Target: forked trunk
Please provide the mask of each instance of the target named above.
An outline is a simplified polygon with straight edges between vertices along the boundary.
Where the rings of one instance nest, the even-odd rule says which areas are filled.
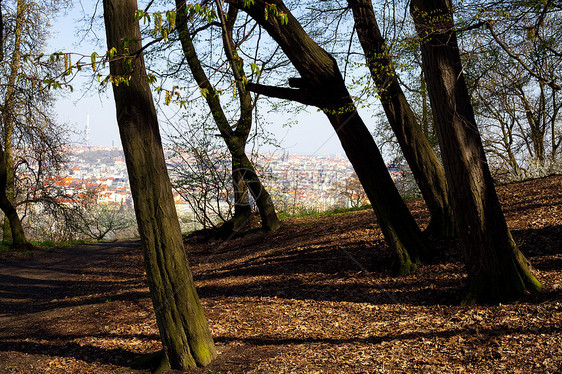
[[[231,231],[237,232],[245,227],[250,223],[252,215],[252,211],[249,198],[249,192],[246,184],[244,180],[243,171],[234,166],[240,162],[232,161],[232,172],[234,195],[234,214],[231,220],[232,229]]]
[[[103,0],[108,49],[115,47],[120,57],[110,62],[110,72],[115,77],[122,77],[128,80],[127,84],[114,84],[113,89],[116,105],[117,119],[126,161],[144,255],[144,262],[159,331],[169,363],[174,370],[208,365],[216,355],[215,348],[192,277],[183,243],[162,147],[158,124],[142,53],[135,54],[141,47],[141,35],[138,23],[134,18],[137,7],[137,0]],[[127,42],[127,48],[132,54],[125,53],[124,42]],[[127,59],[131,62],[132,68],[127,67]]]
[[[280,226],[280,222],[275,211],[270,194],[261,183],[253,165],[244,152],[236,156],[234,159],[240,162],[239,166],[247,186],[255,201],[259,211],[263,229],[267,232],[275,232]]]
[[[177,26],[182,49],[193,76],[201,90],[205,92],[205,98],[218,129],[231,155],[233,164],[233,174],[238,173],[242,176],[259,209],[263,229],[268,232],[275,231],[280,227],[280,222],[277,216],[273,202],[252,165],[245,152],[246,141],[251,128],[253,105],[250,94],[242,84],[237,84],[240,101],[240,117],[234,130],[230,125],[223,109],[218,95],[202,67],[194,46],[192,38],[187,27],[186,0],[176,0],[177,16]],[[235,76],[244,76],[243,66],[237,61],[233,51],[234,47],[232,39],[232,29],[238,11],[234,8],[229,8],[229,14],[227,19],[220,18],[223,23],[223,45]],[[244,207],[235,207],[241,214],[233,221],[235,227],[246,213]],[[218,9],[219,13],[223,9]]]
[[[487,163],[462,70],[462,66],[454,26],[451,0],[411,0],[411,11],[421,43],[423,68],[428,81],[428,88],[447,178],[453,197],[453,206],[459,235],[464,248],[469,280],[469,287],[463,303],[468,304],[501,300],[522,296],[527,289],[538,290],[542,286],[532,274],[530,265],[516,245],[506,224]]]

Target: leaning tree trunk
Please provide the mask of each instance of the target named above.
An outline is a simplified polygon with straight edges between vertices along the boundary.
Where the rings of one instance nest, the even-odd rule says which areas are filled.
[[[430,251],[422,237],[419,229],[394,184],[373,138],[356,110],[335,60],[309,37],[299,23],[280,0],[273,0],[268,2],[256,0],[254,4],[244,9],[242,1],[237,1],[236,5],[245,11],[269,32],[270,36],[280,45],[302,77],[290,79],[289,83],[296,89],[266,86],[248,83],[248,88],[256,92],[276,97],[298,101],[302,103],[319,107],[328,117],[371,202],[379,223],[388,243],[395,253],[394,272],[405,273],[418,266],[421,258],[428,255]],[[276,7],[278,11],[286,15],[287,23],[275,16],[266,17],[265,7]]]
[[[218,129],[227,146],[233,162],[233,174],[239,172],[242,176],[259,210],[263,229],[268,232],[275,231],[280,227],[280,222],[277,216],[273,202],[259,178],[245,152],[246,142],[251,129],[253,105],[250,94],[238,78],[245,75],[243,66],[235,54],[232,38],[232,28],[237,15],[237,9],[233,7],[229,8],[229,14],[227,19],[221,18],[223,29],[223,45],[234,75],[237,80],[237,88],[239,92],[240,110],[240,116],[234,130],[230,125],[220,102],[218,94],[211,83],[203,68],[197,55],[193,41],[188,29],[188,18],[186,12],[186,0],[176,0],[177,18],[177,28],[183,52],[193,76],[204,95]],[[244,210],[243,206],[239,208],[240,212]],[[239,219],[234,220],[235,227]],[[223,11],[219,8],[218,13]]]
[[[144,255],[144,262],[156,317],[165,352],[172,368],[180,369],[208,365],[216,355],[214,344],[192,277],[183,243],[162,147],[156,113],[147,77],[142,53],[125,55],[124,41],[128,44],[128,51],[138,51],[141,47],[141,35],[138,22],[133,19],[138,6],[136,0],[103,0],[108,49],[115,47],[122,58],[114,59],[110,62],[110,72],[117,79],[121,77],[129,82],[113,85],[118,124],[126,161]],[[127,60],[132,61],[132,68],[127,68]]]
[[[356,30],[365,55],[366,62],[377,88],[381,103],[384,109],[386,116],[423,196],[431,215],[431,221],[426,231],[431,236],[448,238],[454,236],[454,223],[452,210],[449,201],[447,184],[443,167],[435,154],[424,133],[402,90],[385,41],[379,29],[376,19],[371,0],[349,0],[348,3],[353,12]]]
[[[527,289],[538,290],[542,286],[532,274],[531,266],[517,247],[507,226],[488,166],[462,70],[462,66],[454,26],[451,0],[412,0],[410,9],[421,44],[423,67],[428,83],[428,89],[449,187],[452,193],[454,210],[458,232],[464,248],[469,279],[469,287],[463,303],[468,304],[484,301],[496,301],[523,295]]]

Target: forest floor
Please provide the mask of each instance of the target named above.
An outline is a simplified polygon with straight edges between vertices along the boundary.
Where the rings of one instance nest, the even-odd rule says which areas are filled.
[[[434,246],[441,253],[437,260],[408,275],[391,278],[388,268],[391,255],[383,240],[371,210],[348,213],[285,219],[279,232],[271,234],[255,232],[230,240],[210,240],[194,235],[186,237],[186,247],[200,296],[220,355],[209,367],[188,372],[197,373],[562,373],[562,176],[555,176],[498,187],[508,223],[520,248],[534,266],[545,290],[508,304],[459,307],[465,281],[460,250],[454,243],[438,243]],[[144,275],[139,241],[131,240],[61,249],[0,254],[0,373],[145,373],[129,368],[128,363],[143,354],[162,349]],[[427,224],[427,213],[421,201],[408,201],[421,226]]]

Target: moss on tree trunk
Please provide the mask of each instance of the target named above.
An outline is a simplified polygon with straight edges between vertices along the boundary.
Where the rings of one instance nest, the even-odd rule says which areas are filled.
[[[110,61],[110,71],[113,76],[128,78],[128,84],[113,85],[118,124],[126,161],[144,255],[144,263],[157,322],[166,355],[172,368],[182,369],[209,364],[216,355],[214,344],[195,287],[185,251],[162,147],[157,119],[142,54],[127,56],[123,43],[127,41],[129,51],[133,53],[141,48],[141,37],[138,21],[134,21],[134,15],[137,8],[136,0],[103,0],[108,49],[115,47],[121,59]],[[126,59],[131,59],[132,68],[127,68]]]

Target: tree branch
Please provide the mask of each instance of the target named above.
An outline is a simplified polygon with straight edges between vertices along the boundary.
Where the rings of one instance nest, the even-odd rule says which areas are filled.
[[[285,100],[295,101],[307,105],[315,106],[319,107],[320,105],[310,93],[308,93],[302,89],[294,89],[282,87],[271,86],[259,84],[248,82],[245,87],[250,91],[267,96]]]
[[[502,41],[494,31],[493,27],[491,22],[487,22],[486,25],[492,36],[496,42],[508,55],[519,63],[524,69],[541,82],[547,85],[553,89],[558,90],[562,89],[562,86],[555,82],[554,79],[548,80],[543,77],[539,74],[535,72],[535,70],[530,67],[518,56]]]

